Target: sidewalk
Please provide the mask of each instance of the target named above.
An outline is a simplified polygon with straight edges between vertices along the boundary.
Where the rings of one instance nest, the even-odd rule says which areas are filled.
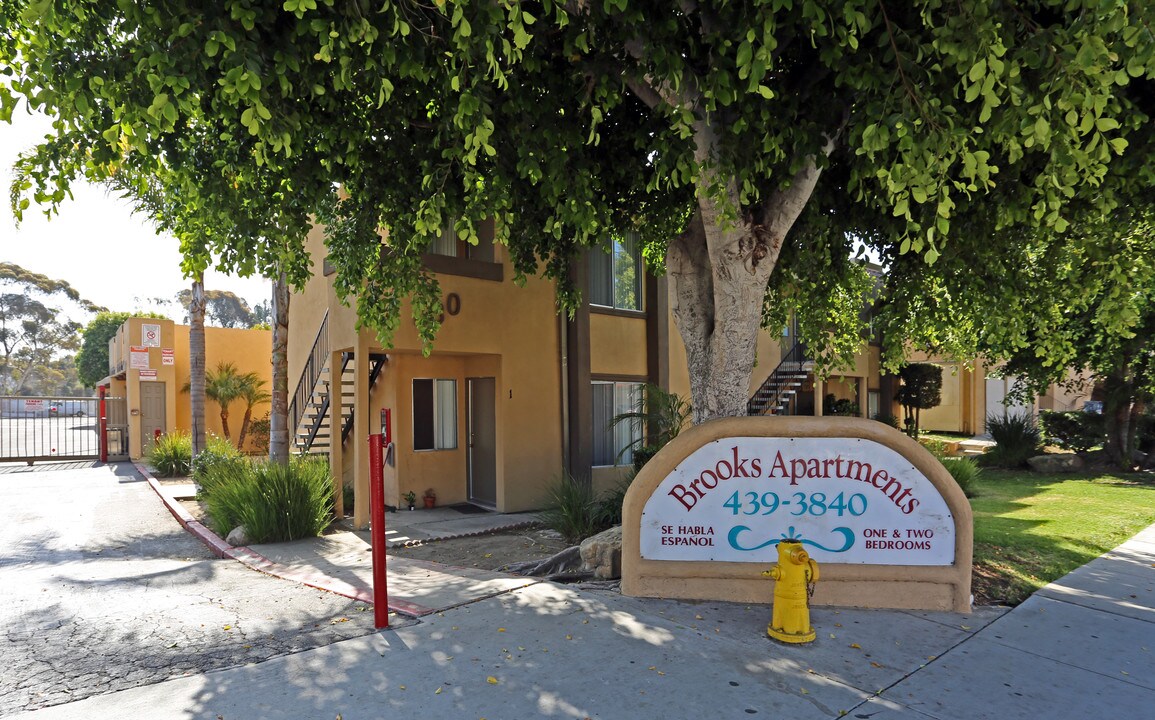
[[[35,712],[32,719],[129,717],[170,718],[442,718],[685,718],[722,717],[919,719],[1104,718],[1149,716],[1155,699],[1155,526],[1049,586],[1015,609],[981,607],[969,614],[814,608],[811,618],[819,639],[806,646],[785,646],[764,637],[770,606],[631,598],[603,589],[564,586],[506,575],[390,559],[390,593],[431,611],[395,629],[256,664],[124,691]],[[357,576],[368,557],[347,537],[338,542],[311,541],[275,552],[272,545],[259,548],[275,569],[289,566]]]

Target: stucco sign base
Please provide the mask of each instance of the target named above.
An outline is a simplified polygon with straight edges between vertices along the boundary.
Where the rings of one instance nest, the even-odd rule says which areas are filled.
[[[970,504],[947,470],[918,443],[883,423],[853,418],[755,417],[717,420],[699,425],[680,435],[645,465],[626,494],[623,515],[622,593],[633,596],[771,603],[775,584],[761,575],[775,560],[778,541],[798,538],[821,567],[821,578],[814,589],[813,604],[881,608],[970,612],[973,529]]]

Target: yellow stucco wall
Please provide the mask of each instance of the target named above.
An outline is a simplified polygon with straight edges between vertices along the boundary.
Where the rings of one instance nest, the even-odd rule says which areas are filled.
[[[182,390],[189,380],[189,328],[169,320],[138,318],[129,318],[110,341],[110,374],[114,376],[124,372],[123,391],[129,414],[129,451],[132,458],[142,458],[148,443],[142,443],[140,388],[143,383],[163,384],[165,391],[165,421],[162,431],[189,430],[191,426],[191,408],[188,393]],[[267,388],[271,383],[271,367],[269,357],[271,333],[265,330],[206,328],[206,368],[215,369],[218,362],[233,362],[240,373],[255,372],[265,381]],[[219,410],[211,400],[206,400],[206,430],[218,434],[222,434]],[[243,402],[239,401],[231,406],[230,425],[234,441],[239,432],[244,411]],[[147,367],[132,368],[132,347],[147,348]],[[146,346],[145,326],[160,328],[159,340],[157,346]],[[269,409],[267,403],[254,407],[253,419],[261,417]],[[111,388],[115,391],[121,381],[115,380]],[[171,358],[171,363],[165,363],[166,357]],[[155,379],[150,379],[150,373],[155,373]]]
[[[215,372],[220,363],[233,363],[238,374],[256,373],[264,382],[264,390],[270,393],[272,381],[271,354],[271,330],[205,327],[206,372]],[[176,388],[177,428],[187,430],[191,428],[191,396],[182,390],[191,375],[189,344],[189,326],[175,325],[176,338],[175,369],[178,382]],[[205,432],[224,437],[219,404],[206,397],[205,420]],[[239,437],[245,410],[245,401],[239,400],[229,405],[229,425],[231,440],[235,443]],[[259,419],[269,412],[271,406],[267,401],[253,406],[251,419]],[[256,448],[247,440],[243,452],[254,452]]]
[[[646,318],[641,316],[635,317],[601,313],[591,309],[590,318],[590,373],[595,376],[632,377],[643,378],[647,375],[646,330]]]
[[[562,324],[556,311],[553,283],[530,277],[521,288],[511,281],[513,271],[503,247],[495,246],[495,259],[504,265],[505,280],[497,281],[441,273],[437,275],[443,300],[454,294],[455,315],[446,311],[430,357],[421,356],[422,347],[406,305],[402,311],[402,322],[390,348],[382,348],[373,332],[355,329],[356,309],[341,307],[331,289],[331,279],[321,274],[324,251],[321,232],[315,229],[307,241],[314,258],[314,277],[301,291],[294,294],[290,304],[290,393],[295,388],[326,307],[329,312],[329,344],[331,351],[352,350],[388,354],[389,361],[369,396],[367,407],[367,432],[378,433],[382,407],[393,410],[395,462],[385,470],[386,503],[401,506],[401,496],[412,489],[420,497],[427,488],[434,488],[441,506],[467,500],[467,378],[495,377],[497,510],[511,512],[539,508],[546,502],[549,487],[562,471],[562,418],[560,348]],[[413,451],[411,386],[414,378],[456,379],[458,447],[452,450]],[[342,479],[366,495],[368,479],[367,438],[356,434],[340,449]],[[368,504],[358,501],[359,512],[344,508],[358,522],[364,522]]]

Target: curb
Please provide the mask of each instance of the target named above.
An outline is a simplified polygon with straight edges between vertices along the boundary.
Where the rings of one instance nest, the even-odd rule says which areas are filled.
[[[133,467],[142,475],[164,505],[184,529],[205,544],[217,558],[234,560],[256,571],[281,579],[292,581],[374,606],[374,594],[371,588],[351,584],[315,571],[295,568],[279,564],[245,547],[232,546],[192,516],[180,503],[164,492],[160,484],[143,464],[132,461]],[[392,612],[411,617],[419,617],[431,614],[437,610],[402,600],[388,602],[388,609]]]

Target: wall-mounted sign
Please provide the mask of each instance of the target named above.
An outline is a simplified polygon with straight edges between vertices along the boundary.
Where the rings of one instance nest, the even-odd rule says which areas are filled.
[[[139,379],[142,381],[153,381],[157,380],[157,370],[141,370],[139,373]]]
[[[971,506],[949,473],[927,450],[898,431],[877,422],[854,418],[792,417],[736,417],[702,423],[678,435],[641,469],[627,491],[623,509],[622,593],[627,595],[741,602],[771,602],[774,583],[761,575],[777,558],[777,545],[786,539],[797,540],[822,568],[813,603],[969,612],[973,532]]]
[[[147,369],[150,367],[149,360],[149,351],[147,347],[139,346],[130,346],[130,368],[135,369]]]
[[[161,326],[158,324],[142,324],[142,345],[146,347],[160,347],[161,341]]]
[[[175,365],[175,355],[173,349],[161,349],[161,355],[162,365]]]
[[[658,486],[644,506],[640,531],[641,556],[646,559],[773,563],[777,558],[776,545],[783,539],[798,539],[818,563],[853,563],[891,565],[951,565],[955,552],[954,519],[941,494],[917,468],[895,451],[869,439],[842,437],[817,438],[733,437],[707,443],[682,460]]]

